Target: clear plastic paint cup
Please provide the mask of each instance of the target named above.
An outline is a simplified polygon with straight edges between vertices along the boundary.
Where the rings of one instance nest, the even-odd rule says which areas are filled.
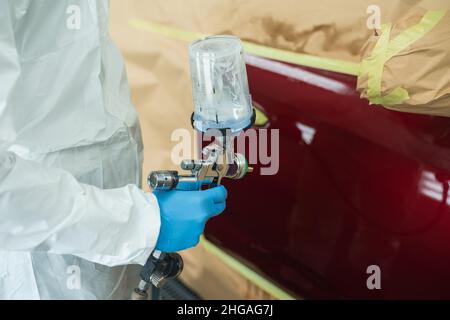
[[[246,128],[251,124],[253,112],[251,98],[249,91],[246,69],[243,54],[242,43],[238,37],[230,36],[213,36],[193,42],[189,48],[190,66],[194,106],[193,125],[198,130],[204,132],[209,129],[230,129],[234,134]]]

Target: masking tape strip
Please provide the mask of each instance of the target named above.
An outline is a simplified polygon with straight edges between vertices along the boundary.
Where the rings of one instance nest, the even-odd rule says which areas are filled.
[[[296,298],[286,292],[263,277],[234,258],[207,240],[202,235],[201,239],[201,243],[206,250],[218,258],[227,265],[234,270],[240,273],[244,277],[248,280],[255,284],[273,297],[280,300],[295,300]]]
[[[368,74],[368,87],[367,92],[368,98],[371,104],[380,104],[388,106],[393,105],[400,104],[409,99],[409,95],[406,89],[399,87],[395,88],[387,95],[381,97],[381,90],[382,76],[385,63],[394,56],[424,36],[434,28],[445,15],[448,10],[440,10],[436,11],[429,11],[424,15],[419,23],[407,29],[395,37],[394,39],[390,40],[390,35],[392,28],[392,24],[386,24],[381,26],[381,35],[376,44],[371,56],[363,60],[361,64],[361,74]]]
[[[266,58],[294,64],[346,74],[353,75],[358,75],[359,71],[359,64],[341,60],[326,58],[310,55],[297,53],[256,44],[247,41],[243,41],[244,50],[247,53]],[[175,39],[189,42],[206,37],[207,35],[199,33],[187,31],[148,21],[137,19],[130,19],[129,24],[133,28],[158,34]]]
[[[262,127],[266,125],[269,121],[269,120],[266,114],[255,104],[254,102],[253,107],[255,111],[255,120],[254,125],[257,127]]]

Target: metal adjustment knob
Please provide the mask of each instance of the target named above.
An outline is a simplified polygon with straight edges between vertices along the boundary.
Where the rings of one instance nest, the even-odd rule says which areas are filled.
[[[166,277],[166,276],[162,270],[157,270],[151,275],[150,280],[153,286],[154,286],[157,288],[161,288],[165,283],[167,278]]]
[[[154,171],[152,172],[151,172],[147,179],[148,185],[154,190],[169,190],[175,188],[178,183],[179,177],[178,172],[176,171]]]
[[[202,168],[202,164],[203,164],[201,160],[182,160],[180,167],[184,170],[190,170],[192,171],[199,170]]]
[[[163,253],[163,256],[157,260],[155,267],[151,274],[149,279],[153,286],[160,288],[163,286],[168,279],[172,279],[177,277],[181,274],[183,267],[183,261],[181,257],[178,253]]]
[[[242,179],[247,173],[252,171],[252,168],[250,168],[249,169],[247,160],[244,155],[237,153],[233,155],[233,162],[229,166],[228,173],[227,171],[226,177],[232,179]]]

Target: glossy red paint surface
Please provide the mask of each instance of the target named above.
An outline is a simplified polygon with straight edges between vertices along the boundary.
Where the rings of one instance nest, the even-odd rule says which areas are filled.
[[[264,176],[259,173],[260,165],[241,182],[227,181],[229,200],[226,213],[208,223],[206,231],[207,237],[283,287],[303,298],[450,298],[450,118],[401,113],[370,105],[355,91],[356,77],[294,66],[266,60],[249,58],[248,66],[249,82],[253,100],[263,107],[270,120],[269,128],[280,130],[280,169],[276,175]],[[365,284],[369,275],[365,272],[369,265],[378,265],[381,269],[381,290],[369,290]]]

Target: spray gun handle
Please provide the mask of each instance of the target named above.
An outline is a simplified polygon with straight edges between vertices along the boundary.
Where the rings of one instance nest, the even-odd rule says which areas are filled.
[[[181,273],[183,269],[183,261],[181,257],[178,253],[166,253],[154,250],[148,259],[146,263],[142,269],[140,275],[142,280],[148,283],[150,283],[157,288],[161,288],[167,280],[178,277]]]
[[[148,289],[152,286],[152,300],[159,300],[159,290],[168,280],[177,278],[182,272],[184,264],[181,256],[177,253],[166,253],[156,250],[154,250],[141,270],[140,275],[141,280],[137,288],[134,289],[131,298],[133,300],[147,300],[148,296]]]

